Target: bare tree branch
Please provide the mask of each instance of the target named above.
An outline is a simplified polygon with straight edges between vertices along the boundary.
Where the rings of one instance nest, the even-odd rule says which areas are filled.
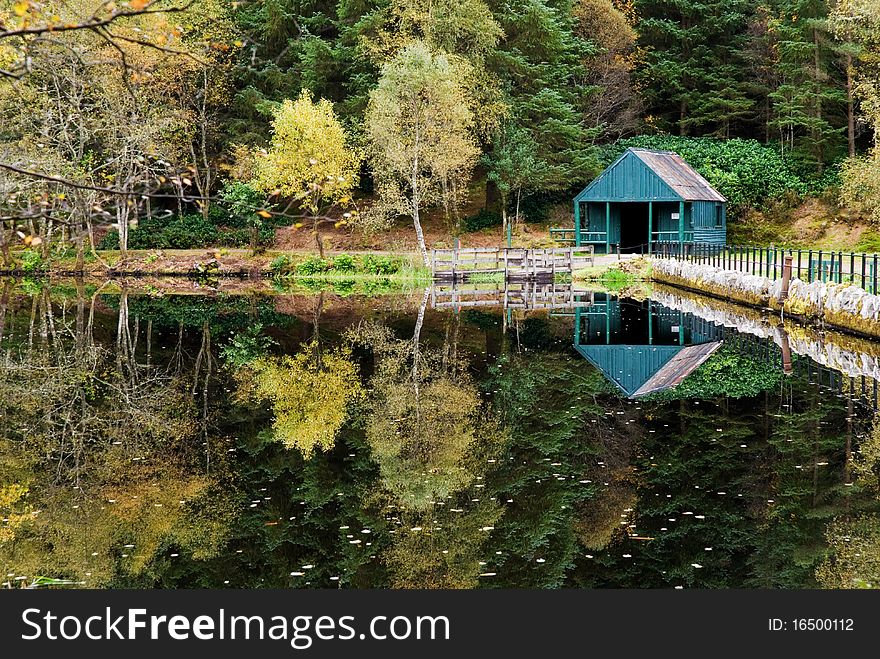
[[[159,0],[154,0],[138,10],[125,10],[115,11],[105,18],[100,18],[97,12],[84,21],[77,23],[57,25],[48,24],[4,31],[0,32],[0,40],[15,37],[35,36],[50,33],[57,33],[78,30],[89,30],[110,25],[119,19],[157,13],[175,13],[185,11],[191,7],[195,0],[189,0],[185,5],[166,8],[150,8]]]
[[[181,199],[181,195],[146,191],[124,190],[76,182],[57,176],[26,169],[0,161],[0,169],[4,169],[29,178],[47,181],[71,188],[104,193],[109,195],[122,197],[176,200]],[[198,195],[184,195],[182,199],[186,202],[208,202],[232,205],[246,208],[253,212],[265,212],[274,217],[280,217],[288,219],[314,219],[311,214],[296,214],[288,212],[292,204],[288,204],[284,210],[272,210],[268,208],[239,201],[231,202],[223,197]],[[326,213],[316,217],[319,221],[334,222],[340,219]]]

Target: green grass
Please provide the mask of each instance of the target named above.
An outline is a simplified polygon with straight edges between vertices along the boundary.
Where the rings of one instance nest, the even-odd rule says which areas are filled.
[[[402,265],[398,271],[390,274],[384,274],[357,272],[341,272],[329,271],[311,274],[288,273],[278,278],[293,281],[326,281],[330,282],[346,280],[361,281],[375,281],[386,280],[419,283],[428,283],[432,281],[431,271],[427,268],[408,265]]]
[[[573,281],[590,281],[599,282],[608,287],[615,287],[619,288],[632,285],[637,282],[649,280],[651,276],[651,268],[650,261],[646,259],[636,259],[631,261],[618,262],[606,265],[591,266],[577,270],[572,275]]]
[[[504,283],[505,278],[503,272],[473,272],[468,278],[467,282],[474,283],[482,283],[486,284],[491,283]]]
[[[612,268],[603,273],[599,276],[598,281],[610,289],[619,289],[633,284],[640,279],[633,274],[622,271],[618,269]]]

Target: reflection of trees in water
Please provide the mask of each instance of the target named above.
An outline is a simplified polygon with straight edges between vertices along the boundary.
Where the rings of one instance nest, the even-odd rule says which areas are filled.
[[[848,484],[851,492],[864,494],[872,504],[873,511],[867,513],[860,507],[847,507],[828,524],[825,534],[829,549],[823,561],[816,569],[816,579],[822,588],[880,588],[880,515],[877,511],[880,495],[880,415],[875,415],[872,429],[861,438],[855,457],[851,449],[853,430],[852,406],[850,401],[847,419],[847,458],[844,469],[844,482]]]
[[[638,499],[632,515],[643,541],[623,535],[590,559],[580,560],[574,576],[575,582],[586,586],[651,587],[801,587],[815,585],[814,571],[830,548],[824,537],[830,521],[844,513],[856,516],[867,507],[877,507],[858,486],[848,485],[847,447],[859,433],[859,415],[850,403],[798,378],[785,378],[777,387],[756,396],[737,399],[720,396],[674,403],[644,402],[647,432],[632,463],[637,473]]]
[[[331,450],[339,432],[348,418],[351,406],[362,397],[363,392],[357,367],[351,357],[351,350],[345,346],[326,350],[321,338],[320,319],[323,308],[323,292],[316,299],[313,316],[312,341],[302,347],[297,354],[278,357],[263,355],[259,344],[252,339],[254,347],[235,373],[239,383],[239,397],[245,400],[271,401],[274,417],[272,424],[274,437],[287,447],[298,449],[307,460],[316,450],[325,451]]]
[[[640,436],[640,426],[629,421],[640,414],[628,408],[615,396],[608,396],[608,386],[601,374],[574,357],[549,351],[533,354],[526,351],[505,355],[493,366],[485,386],[503,423],[508,440],[487,477],[487,486],[506,506],[492,537],[493,548],[500,553],[489,557],[486,569],[498,573],[489,583],[504,587],[558,587],[566,584],[571,567],[584,552],[583,544],[606,545],[614,533],[623,533],[620,523],[622,510],[628,506],[634,487],[629,477],[630,458]]]
[[[552,586],[842,586],[876,584],[878,432],[866,434],[858,407],[793,376],[749,397],[627,402],[610,392],[601,374],[556,345],[560,325],[553,318],[521,323],[520,348],[498,315],[412,313],[406,336],[372,320],[353,328],[339,341],[322,323],[322,299],[313,297],[299,345],[288,357],[272,356],[284,322],[251,300],[144,298],[126,292],[112,297],[81,285],[65,298],[43,288],[21,297],[6,282],[0,289],[0,519],[0,567],[23,576],[47,575],[96,585],[237,586],[547,587]],[[250,399],[233,405],[231,373],[247,364],[239,373],[239,388],[262,386],[269,408]]]
[[[480,418],[481,408],[479,393],[474,382],[456,358],[455,332],[446,332],[444,345],[438,349],[421,346],[420,337],[424,319],[426,295],[418,314],[412,340],[399,339],[385,326],[372,322],[363,323],[349,334],[349,340],[357,346],[368,349],[373,357],[373,373],[370,379],[366,422],[366,436],[381,471],[384,484],[406,507],[418,510],[428,510],[435,500],[442,500],[471,482],[475,475],[468,465],[466,459],[481,430]]]
[[[338,348],[326,352],[316,340],[305,346],[295,356],[261,357],[239,372],[239,379],[242,384],[242,394],[260,400],[271,400],[274,417],[272,424],[274,437],[287,447],[298,449],[307,460],[316,450],[327,451],[333,447],[338,433],[349,416],[349,407],[363,395],[357,368],[348,349]]]
[[[15,529],[14,537],[0,544],[0,563],[9,571],[31,578],[38,575],[69,578],[89,584],[106,584],[121,575],[141,573],[159,549],[171,545],[198,557],[217,549],[231,511],[200,463],[200,436],[207,443],[207,402],[198,414],[186,375],[153,363],[153,324],[130,316],[127,290],[121,291],[114,341],[95,341],[97,291],[88,297],[81,281],[77,283],[73,305],[66,299],[54,301],[47,286],[37,292],[19,309],[15,296],[3,295],[0,304],[3,332],[0,342],[4,361],[0,374],[0,397],[5,424],[0,432],[0,466],[3,476],[28,489],[27,505],[37,513]],[[207,396],[210,367],[200,390]]]
[[[486,491],[483,473],[502,440],[501,428],[481,404],[479,390],[460,358],[458,346],[460,321],[456,314],[445,317],[440,346],[427,346],[421,337],[425,321],[426,293],[416,317],[412,339],[399,339],[389,328],[374,322],[364,322],[348,333],[349,342],[373,355],[366,404],[365,433],[373,458],[379,465],[382,487],[388,500],[385,517],[390,526],[391,545],[381,554],[392,588],[467,588],[477,586],[484,568],[490,532],[503,511],[498,501]]]

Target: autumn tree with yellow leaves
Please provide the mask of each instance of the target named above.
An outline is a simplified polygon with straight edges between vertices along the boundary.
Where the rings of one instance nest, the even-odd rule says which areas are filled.
[[[361,159],[359,152],[353,148],[329,101],[322,99],[315,102],[308,91],[303,91],[295,101],[285,100],[276,113],[272,125],[272,136],[269,148],[256,153],[254,188],[286,200],[311,222],[317,248],[323,259],[324,247],[319,230],[320,223],[334,221],[339,226],[351,218],[354,211],[343,211],[341,218],[329,215],[350,205],[352,191],[356,187]]]

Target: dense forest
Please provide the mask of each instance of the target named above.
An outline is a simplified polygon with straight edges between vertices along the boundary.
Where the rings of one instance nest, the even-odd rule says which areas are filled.
[[[547,221],[549,208],[563,204],[629,144],[677,150],[729,198],[734,220],[773,204],[823,195],[861,221],[880,221],[880,160],[874,148],[880,112],[880,4],[875,0],[670,1],[666,0],[252,0],[132,0],[128,2],[4,0],[0,14],[0,183],[3,192],[0,243],[6,266],[25,247],[23,259],[46,259],[54,249],[75,254],[77,266],[103,249],[168,248],[267,245],[280,225],[312,235],[308,248],[324,254],[323,231],[379,236],[399,222],[413,227],[422,256],[431,245],[423,236],[426,220],[450,236],[488,226]]]

